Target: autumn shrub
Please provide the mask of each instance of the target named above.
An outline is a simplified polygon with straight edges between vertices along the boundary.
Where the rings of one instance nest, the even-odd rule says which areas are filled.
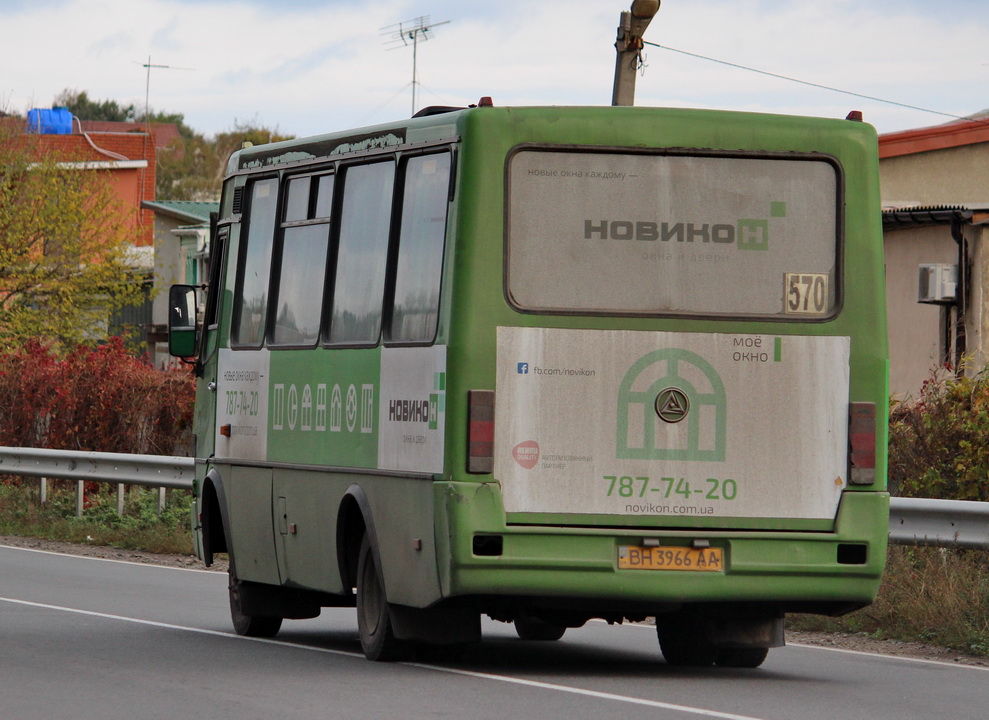
[[[957,376],[944,368],[935,372],[924,383],[918,397],[892,403],[890,415],[889,438],[889,487],[894,494],[912,497],[988,501],[989,497],[989,376],[986,369],[974,376]]]
[[[173,454],[182,451],[190,431],[194,398],[194,378],[186,369],[158,370],[127,352],[121,339],[115,338],[96,348],[79,347],[66,354],[60,354],[51,346],[34,339],[21,348],[0,353],[0,445],[6,446],[149,454]]]

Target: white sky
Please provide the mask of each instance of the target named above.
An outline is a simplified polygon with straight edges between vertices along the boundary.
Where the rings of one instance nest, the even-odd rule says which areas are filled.
[[[426,15],[435,23],[450,20],[417,50],[422,104],[467,105],[488,94],[497,105],[602,105],[610,103],[615,57],[613,44],[620,12],[630,5],[626,0],[169,0],[0,0],[0,109],[22,113],[33,107],[51,107],[54,96],[66,88],[87,91],[90,98],[144,107],[148,62],[184,69],[152,69],[149,88],[151,109],[185,114],[187,124],[208,136],[232,128],[237,121],[261,124],[299,137],[407,117],[411,111],[412,48],[389,49],[381,27]],[[989,15],[986,0],[665,0],[646,34],[647,41],[828,86],[960,116],[989,108]],[[950,118],[791,83],[656,48],[647,48],[645,74],[637,80],[636,105],[694,107],[841,117],[856,108],[881,132],[941,124]]]

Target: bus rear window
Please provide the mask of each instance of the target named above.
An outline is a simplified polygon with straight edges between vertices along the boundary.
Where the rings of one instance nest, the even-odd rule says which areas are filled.
[[[509,157],[507,192],[507,288],[510,302],[521,311],[556,313],[755,317],[771,319],[827,319],[835,314],[840,298],[836,271],[840,242],[841,168],[828,156],[683,153],[658,154],[536,149],[521,149]]]

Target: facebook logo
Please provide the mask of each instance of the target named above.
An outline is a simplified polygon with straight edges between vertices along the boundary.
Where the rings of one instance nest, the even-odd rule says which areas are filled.
[[[529,364],[525,362],[519,362],[517,366],[517,373],[523,375],[528,374],[529,370]]]

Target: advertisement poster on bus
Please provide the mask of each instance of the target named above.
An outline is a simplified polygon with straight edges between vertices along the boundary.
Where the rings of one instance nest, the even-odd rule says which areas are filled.
[[[499,331],[494,473],[502,488],[508,513],[566,513],[650,516],[825,519],[833,517],[846,480],[849,338],[499,327]]]

